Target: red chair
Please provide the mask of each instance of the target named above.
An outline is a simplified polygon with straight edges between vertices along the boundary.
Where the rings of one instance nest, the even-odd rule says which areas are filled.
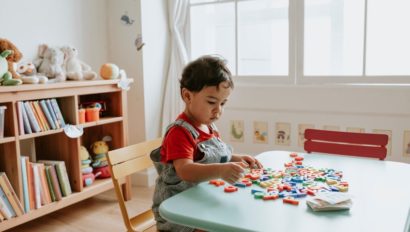
[[[364,157],[377,158],[383,161],[386,157],[387,151],[386,146],[388,142],[388,136],[384,134],[361,133],[349,132],[332,131],[313,129],[305,129],[305,139],[304,148],[307,153],[315,152],[355,156]]]

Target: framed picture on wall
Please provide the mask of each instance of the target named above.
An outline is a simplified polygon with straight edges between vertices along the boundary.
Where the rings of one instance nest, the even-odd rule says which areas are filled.
[[[340,131],[340,126],[330,125],[324,125],[323,128],[324,130],[335,131]]]
[[[291,125],[290,123],[282,122],[278,122],[276,123],[275,134],[275,144],[277,145],[281,145],[290,146],[291,142]]]
[[[364,128],[352,127],[348,127],[347,126],[346,131],[349,132],[364,133],[365,131],[365,129]]]
[[[406,130],[405,132],[404,130],[403,141],[403,156],[406,157],[410,157],[410,131]]]
[[[230,123],[230,141],[235,142],[239,142],[243,143],[244,141],[244,121],[242,120],[231,120]]]
[[[268,123],[263,121],[254,121],[253,139],[254,143],[260,143],[267,144],[268,142]]]

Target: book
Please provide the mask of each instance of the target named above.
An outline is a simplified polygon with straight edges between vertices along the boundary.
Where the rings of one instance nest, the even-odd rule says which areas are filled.
[[[45,165],[42,163],[38,163],[39,172],[41,185],[40,194],[41,192],[41,204],[44,205],[48,204],[52,202],[51,199],[50,193],[47,182],[45,170]]]
[[[60,186],[61,191],[63,196],[67,196],[71,194],[72,192],[66,168],[65,163],[64,161],[46,160],[40,160],[37,162],[42,163],[48,165],[52,164],[55,165],[55,169],[58,177],[58,179]]]
[[[52,202],[57,201],[54,191],[52,179],[51,180],[50,168],[54,168],[51,166],[45,166],[45,172],[47,180],[47,182],[49,189],[50,195]]]
[[[54,121],[54,123],[57,129],[61,128],[60,127],[56,114],[52,106],[50,99],[48,99],[44,102],[46,102],[47,108],[48,108],[53,121]]]
[[[7,206],[2,197],[0,197],[0,211],[4,217],[4,218],[9,219],[13,217],[13,215],[9,208]]]
[[[33,101],[33,104],[36,109],[45,129],[46,130],[50,130],[50,125],[49,125],[45,115],[44,114],[43,110],[41,108],[41,106],[40,106],[38,101]]]
[[[32,132],[29,121],[27,114],[27,113],[23,104],[23,102],[19,102],[21,106],[21,110],[23,121],[23,123],[25,134],[31,134]]]
[[[33,111],[32,110],[30,103],[27,101],[23,103],[25,107],[25,109],[27,113],[30,125],[33,132],[40,132],[41,130],[40,125],[38,123]]]
[[[0,188],[2,188],[8,199],[13,209],[17,216],[20,216],[24,214],[24,210],[22,205],[14,190],[14,189],[9,181],[8,177],[7,176],[4,172],[1,172],[0,175]]]
[[[7,197],[5,191],[4,193],[3,188],[0,187],[0,199],[5,207],[7,212],[8,214],[9,212],[8,216],[10,215],[11,217],[15,217],[16,215],[16,213],[13,208],[10,202]]]
[[[307,199],[306,204],[314,211],[328,211],[343,210],[349,210],[352,204],[351,196],[349,194],[341,192],[319,192],[314,197]]]
[[[27,167],[26,163],[29,158],[26,156],[21,156],[20,158],[22,177],[23,196],[23,200],[24,210],[27,214],[30,210],[29,191],[28,186],[27,171]]]
[[[41,129],[41,131],[45,131],[47,130],[44,124],[42,119],[41,118],[37,108],[36,107],[34,101],[30,101],[29,103],[32,109],[32,111],[33,111],[39,125]]]
[[[51,128],[52,130],[57,129],[50,113],[45,100],[40,100],[39,103],[43,112],[46,117],[47,121]]]
[[[65,126],[65,122],[63,116],[56,99],[54,97],[52,100],[51,98],[51,103],[56,114],[56,115],[61,127],[64,127]]]
[[[30,209],[35,209],[35,195],[34,180],[33,173],[32,162],[29,162],[29,159],[26,160],[27,169],[27,173],[28,185],[29,195]]]
[[[5,219],[2,213],[1,212],[0,210],[0,222],[4,221]],[[0,205],[0,207],[1,207],[1,206]]]
[[[62,195],[58,178],[56,170],[55,164],[47,164],[50,168],[49,170],[50,174],[51,182],[52,180],[53,191],[55,195],[56,200],[58,201],[62,199]]]
[[[19,101],[20,102],[16,102],[18,116],[18,120],[20,135],[24,135],[25,133],[23,118],[22,107],[23,107],[21,102]]]
[[[33,173],[34,186],[35,200],[35,208],[37,209],[41,208],[42,204],[40,203],[42,202],[41,197],[41,183],[39,171],[39,164],[37,163],[32,163]]]

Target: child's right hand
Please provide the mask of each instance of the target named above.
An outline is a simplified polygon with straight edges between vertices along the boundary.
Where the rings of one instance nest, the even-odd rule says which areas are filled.
[[[224,163],[220,164],[219,169],[219,177],[227,182],[231,184],[233,184],[239,180],[243,177],[244,168],[247,168],[247,165],[245,163],[241,162],[227,162],[229,163]]]

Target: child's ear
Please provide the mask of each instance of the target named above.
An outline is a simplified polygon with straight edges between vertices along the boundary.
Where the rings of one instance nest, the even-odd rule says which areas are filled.
[[[191,93],[188,89],[184,88],[181,91],[182,98],[185,103],[186,103],[190,102],[191,98],[192,98]]]

